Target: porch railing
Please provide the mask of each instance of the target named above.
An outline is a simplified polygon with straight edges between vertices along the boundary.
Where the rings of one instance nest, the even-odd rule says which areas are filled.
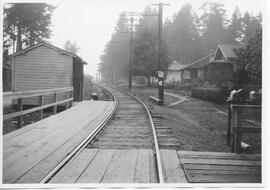
[[[3,116],[3,120],[11,119],[12,118],[17,117],[17,123],[18,127],[22,127],[22,116],[33,112],[39,111],[40,119],[43,119],[43,110],[50,107],[53,107],[53,114],[57,114],[57,105],[61,104],[65,104],[66,109],[70,106],[68,105],[72,106],[73,98],[73,87],[66,87],[64,88],[49,89],[41,90],[30,91],[16,92],[9,92],[3,93],[3,102],[8,101],[14,100],[18,99],[18,111],[13,113],[4,114]],[[23,101],[21,101],[25,98],[30,98],[32,97],[39,97],[39,105],[36,107],[24,110],[23,109]],[[53,101],[52,103],[44,104],[44,96],[46,95],[50,95],[53,94]],[[65,99],[57,101],[57,95],[60,93],[65,93],[66,95]]]
[[[245,113],[253,113],[253,114],[257,113],[261,113],[261,105],[241,105],[232,104],[229,108],[229,112],[230,112],[228,116],[229,122],[228,120],[227,139],[227,143],[230,143],[230,139],[231,133],[232,131],[233,139],[232,148],[232,152],[237,152],[237,153],[241,152],[241,144],[242,134],[245,133],[261,133],[261,126],[257,126],[253,124],[246,124],[249,122],[245,122],[245,118],[244,120],[243,115]],[[233,115],[234,117],[234,125],[231,125],[231,121]]]

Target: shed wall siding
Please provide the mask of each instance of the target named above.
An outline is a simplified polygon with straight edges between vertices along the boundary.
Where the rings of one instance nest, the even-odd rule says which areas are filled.
[[[13,90],[16,92],[21,91],[25,91],[56,88],[72,86],[72,66],[73,61],[72,57],[68,56],[49,48],[45,46],[40,46],[26,53],[27,54],[20,55],[14,58],[14,83]],[[24,101],[25,104],[29,103],[32,98],[28,100]],[[35,104],[39,101],[35,98]],[[48,98],[46,98],[45,102],[48,103]]]

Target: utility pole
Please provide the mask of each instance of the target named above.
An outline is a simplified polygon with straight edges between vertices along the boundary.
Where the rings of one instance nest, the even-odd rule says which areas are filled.
[[[131,68],[133,64],[133,25],[134,19],[132,16],[130,19],[130,31],[131,29],[130,34],[130,46],[129,50],[130,48],[129,55],[129,80],[128,87],[131,92],[132,88],[132,72]]]
[[[160,105],[163,105],[164,101],[164,74],[161,67],[161,53],[162,37],[163,23],[162,19],[163,15],[163,6],[166,6],[170,4],[164,4],[160,2],[161,3],[155,4],[151,4],[158,6],[158,40],[158,45],[159,43],[158,49],[159,53],[158,51],[158,97],[160,101]]]

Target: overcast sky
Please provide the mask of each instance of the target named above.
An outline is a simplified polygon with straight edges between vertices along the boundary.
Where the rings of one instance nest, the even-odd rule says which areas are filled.
[[[100,61],[99,58],[103,51],[107,41],[109,41],[114,29],[117,20],[120,13],[124,11],[131,11],[140,12],[148,5],[160,2],[160,0],[85,0],[65,0],[61,1],[54,1],[53,4],[58,6],[53,13],[52,22],[52,37],[48,40],[58,47],[63,48],[63,45],[66,40],[76,41],[80,49],[78,55],[82,57],[88,64],[85,68],[85,73],[89,74],[95,77],[97,70],[97,65]],[[224,4],[229,16],[237,5],[242,13],[246,10],[256,16],[259,12],[263,12],[266,2],[263,0],[227,0],[220,1],[216,0],[215,2],[220,2]],[[190,2],[195,11],[198,12],[198,8],[205,2],[214,1],[212,0],[164,0],[161,2],[171,4],[168,6],[164,7],[164,20],[166,17],[171,18],[173,14],[178,12],[183,4]]]

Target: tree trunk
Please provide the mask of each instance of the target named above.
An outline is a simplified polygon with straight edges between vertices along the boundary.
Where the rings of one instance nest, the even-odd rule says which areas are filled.
[[[22,39],[21,34],[22,36],[21,31],[21,26],[19,21],[18,26],[17,30],[18,28],[17,38],[17,43],[16,52],[23,50],[22,49]]]
[[[31,29],[30,34],[30,46],[34,45],[34,33]]]

